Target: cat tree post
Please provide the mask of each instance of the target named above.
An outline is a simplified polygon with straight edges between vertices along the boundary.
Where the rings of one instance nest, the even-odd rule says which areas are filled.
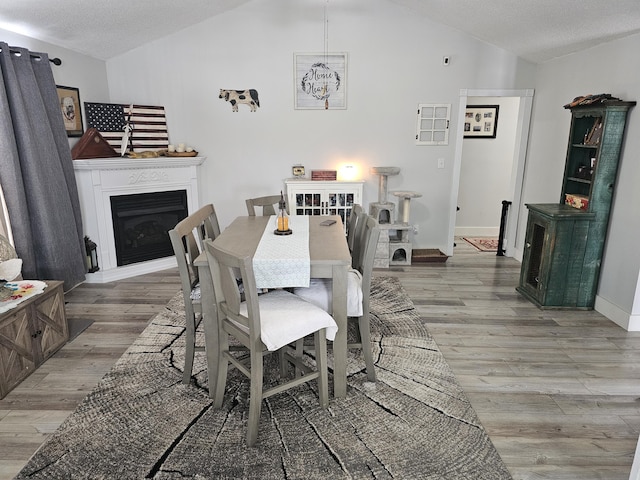
[[[369,214],[377,220],[379,224],[393,223],[393,213],[395,204],[387,201],[387,178],[391,175],[397,175],[400,171],[400,167],[372,167],[370,172],[380,176],[379,181],[378,202],[370,204]]]

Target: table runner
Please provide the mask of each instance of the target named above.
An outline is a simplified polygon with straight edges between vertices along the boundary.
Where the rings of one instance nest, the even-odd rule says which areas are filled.
[[[293,234],[281,236],[273,234],[276,227],[276,216],[271,216],[264,231],[253,258],[253,265],[257,288],[309,287],[310,278],[309,227],[309,220],[307,216],[291,216],[288,222]]]

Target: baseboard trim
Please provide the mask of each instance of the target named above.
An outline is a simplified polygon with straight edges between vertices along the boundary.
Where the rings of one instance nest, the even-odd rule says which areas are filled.
[[[633,315],[622,309],[618,306],[599,296],[596,296],[594,307],[594,309],[627,331],[640,331],[640,315]]]

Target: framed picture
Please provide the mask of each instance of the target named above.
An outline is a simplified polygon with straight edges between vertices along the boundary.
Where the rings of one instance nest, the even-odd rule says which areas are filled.
[[[305,175],[305,167],[300,165],[297,165],[292,167],[292,173],[294,177],[304,177]]]
[[[464,125],[464,138],[496,138],[498,119],[499,105],[467,105],[466,109]]]
[[[68,137],[79,137],[83,135],[83,128],[80,98],[78,88],[57,85],[56,87],[65,128]]]
[[[330,110],[347,108],[346,98],[347,82],[347,53],[294,53],[294,109]]]

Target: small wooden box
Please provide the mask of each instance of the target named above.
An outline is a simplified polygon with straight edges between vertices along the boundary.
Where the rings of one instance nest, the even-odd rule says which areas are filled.
[[[587,210],[589,202],[589,198],[585,196],[574,194],[565,194],[565,204],[569,205],[576,208],[583,210]]]
[[[337,170],[312,170],[311,175],[311,180],[329,181],[333,181],[337,180]]]

